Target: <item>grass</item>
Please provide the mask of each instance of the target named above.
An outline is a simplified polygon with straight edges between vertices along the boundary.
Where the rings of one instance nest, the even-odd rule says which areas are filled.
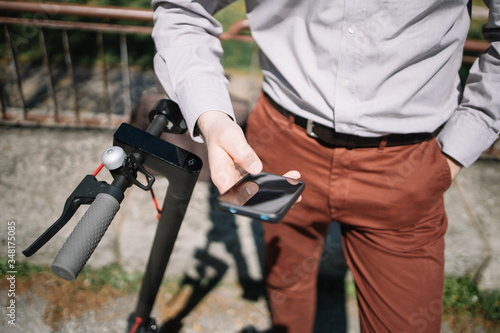
[[[141,274],[127,274],[117,264],[97,269],[84,268],[77,279],[72,282],[65,281],[52,274],[46,266],[30,264],[26,262],[17,261],[15,265],[16,272],[15,291],[16,297],[24,296],[28,299],[35,297],[48,300],[42,318],[45,324],[55,329],[58,323],[65,318],[80,317],[88,313],[89,309],[97,312],[116,297],[137,292],[140,286]],[[9,275],[8,262],[6,258],[0,258],[0,291],[4,292],[9,290],[10,282],[5,277]]]
[[[126,273],[116,264],[96,269],[84,268],[75,282],[63,281],[50,273],[47,266],[36,265],[25,262],[16,262],[16,289],[18,294],[42,287],[41,296],[48,297],[51,303],[46,312],[46,316],[51,323],[61,319],[59,315],[61,309],[71,308],[75,316],[89,308],[98,307],[113,298],[122,295],[135,293],[139,291],[142,275],[138,273]],[[443,298],[443,317],[451,323],[456,332],[465,332],[470,331],[471,327],[482,326],[490,332],[500,332],[500,290],[481,290],[470,276],[457,277],[448,275],[445,279]],[[5,278],[9,272],[7,258],[0,258],[0,290],[4,290],[8,286]],[[181,281],[165,280],[163,286],[165,291],[173,293],[179,290]],[[355,300],[355,287],[353,281],[348,281],[345,285],[346,299]],[[81,308],[75,306],[75,302],[80,302]]]
[[[105,286],[126,293],[136,292],[139,290],[142,274],[138,273],[125,273],[117,263],[111,265],[96,269],[85,267],[79,275],[78,280],[83,282],[81,289],[94,292],[99,290]],[[36,278],[49,272],[48,266],[31,264],[27,262],[16,261],[16,279],[22,282],[28,282]],[[0,258],[0,278],[5,278],[8,274],[8,258]]]
[[[469,329],[471,324],[478,324],[483,326],[493,332],[500,332],[500,291],[496,290],[481,290],[475,282],[472,277],[468,276],[458,277],[448,276],[445,280],[444,292],[443,311],[444,316],[452,319],[454,326],[460,331]]]

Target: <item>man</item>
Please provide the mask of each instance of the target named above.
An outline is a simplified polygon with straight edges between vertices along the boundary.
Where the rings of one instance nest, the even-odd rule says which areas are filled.
[[[232,1],[193,0],[161,1],[153,1],[156,22],[153,35],[158,52],[155,58],[155,69],[170,98],[179,103],[194,138],[207,143],[212,180],[222,193],[240,178],[242,172],[258,173],[263,169],[275,173],[298,170],[306,184],[302,202],[296,205],[279,225],[264,224],[266,281],[275,332],[311,332],[314,326],[316,277],[325,235],[330,221],[341,222],[344,251],[356,284],[362,332],[438,332],[440,328],[444,264],[444,236],[447,225],[442,196],[462,166],[470,166],[498,137],[500,130],[500,0],[485,1],[491,11],[483,34],[492,46],[472,67],[466,87],[462,92],[458,75],[463,47],[470,21],[466,0],[378,1],[354,0],[246,0],[247,15],[252,33],[261,50],[261,66],[264,74],[263,93],[248,121],[247,138],[234,121],[220,58],[222,50],[217,37],[223,30],[212,15]]]

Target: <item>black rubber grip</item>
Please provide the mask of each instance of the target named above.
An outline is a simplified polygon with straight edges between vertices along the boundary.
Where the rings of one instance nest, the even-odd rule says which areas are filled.
[[[106,193],[99,193],[75,228],[69,236],[54,260],[51,266],[52,272],[63,279],[70,281],[74,281],[94,251],[120,207],[120,203],[112,196]]]

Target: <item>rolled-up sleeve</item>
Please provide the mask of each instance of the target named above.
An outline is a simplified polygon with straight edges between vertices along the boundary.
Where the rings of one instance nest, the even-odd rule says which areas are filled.
[[[154,12],[154,27],[152,36],[156,46],[157,53],[154,59],[155,72],[160,82],[166,91],[170,99],[178,103],[191,134],[196,141],[202,141],[201,137],[195,135],[194,128],[198,117],[206,111],[215,110],[225,112],[234,119],[234,115],[228,91],[228,81],[225,76],[221,61],[223,50],[218,36],[222,33],[222,25],[213,18],[213,14],[232,1],[212,1],[208,0],[192,1],[178,0],[180,1],[152,1]]]
[[[483,28],[483,34],[485,38],[492,45],[475,62],[471,68],[464,90],[462,101],[439,135],[438,139],[442,147],[443,152],[467,167],[477,160],[483,151],[489,148],[498,138],[500,131],[500,0],[487,0],[486,4],[489,8],[489,16],[487,24]]]

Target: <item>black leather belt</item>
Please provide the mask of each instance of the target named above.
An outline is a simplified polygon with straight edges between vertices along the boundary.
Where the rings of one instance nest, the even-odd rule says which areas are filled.
[[[439,132],[440,128],[432,133],[391,134],[383,137],[364,137],[336,132],[334,129],[312,121],[308,119],[298,116],[287,110],[275,102],[266,93],[265,96],[275,109],[287,118],[294,117],[294,123],[306,130],[307,135],[325,144],[337,147],[344,147],[349,149],[360,148],[371,148],[380,147],[382,140],[386,141],[384,146],[398,146],[415,144],[430,140],[435,137]]]

